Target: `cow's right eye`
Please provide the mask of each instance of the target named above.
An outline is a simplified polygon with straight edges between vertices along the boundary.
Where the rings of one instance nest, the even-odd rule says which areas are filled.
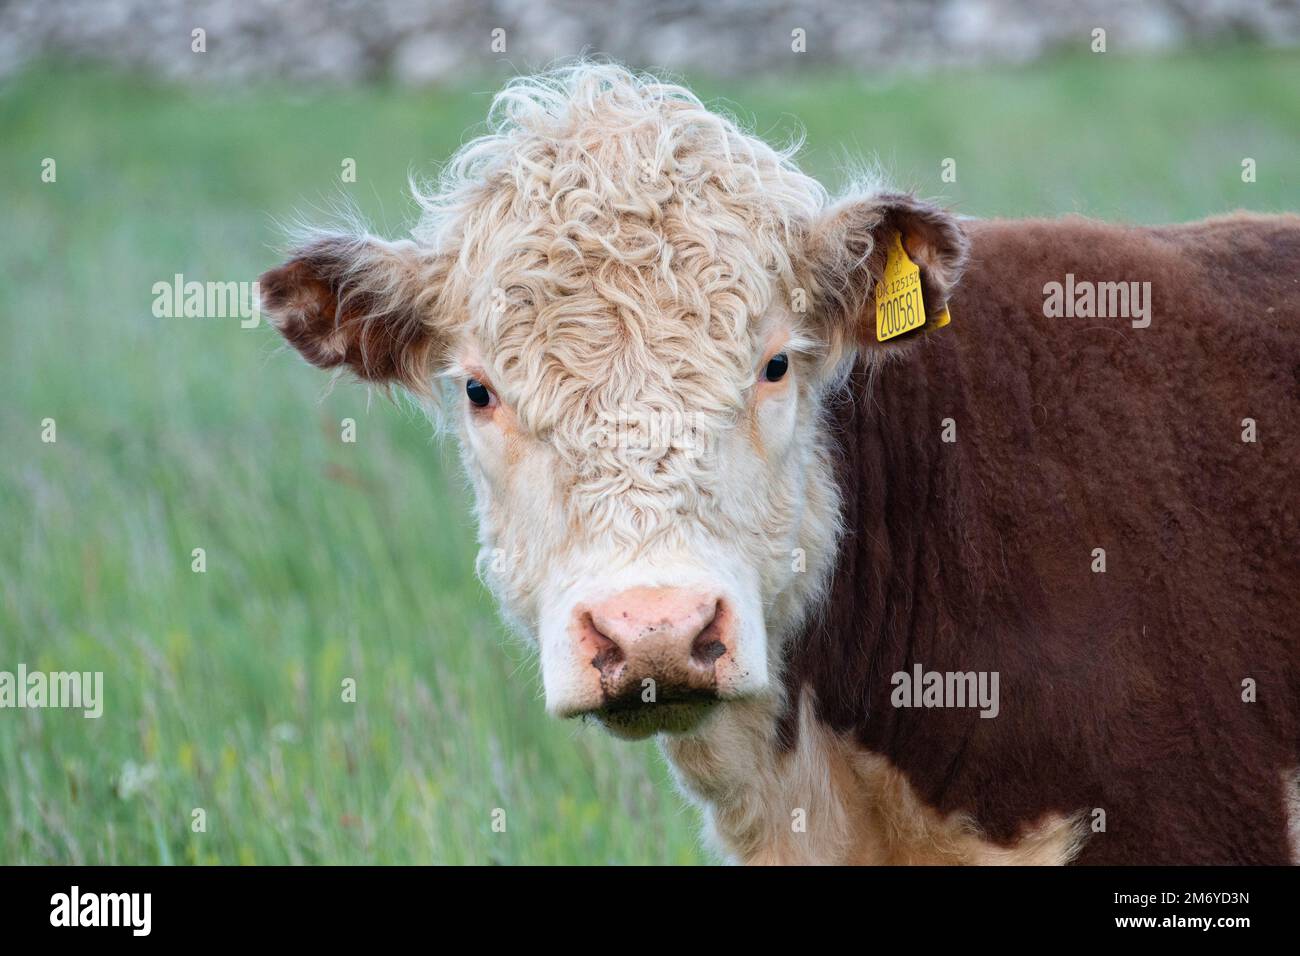
[[[490,404],[491,398],[491,393],[484,384],[475,379],[469,378],[466,384],[466,393],[471,403],[477,407],[484,408]]]
[[[764,371],[764,377],[767,381],[775,383],[781,380],[786,374],[789,368],[789,359],[787,353],[778,353],[769,360]]]

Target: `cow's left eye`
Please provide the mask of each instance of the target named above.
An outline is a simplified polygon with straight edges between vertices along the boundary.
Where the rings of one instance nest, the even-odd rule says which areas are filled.
[[[787,374],[789,367],[789,361],[787,353],[778,353],[769,360],[764,371],[764,377],[766,381],[773,382],[779,381]]]
[[[479,408],[483,408],[488,406],[491,400],[491,393],[484,384],[475,379],[471,378],[467,380],[466,389],[467,396],[472,404]]]

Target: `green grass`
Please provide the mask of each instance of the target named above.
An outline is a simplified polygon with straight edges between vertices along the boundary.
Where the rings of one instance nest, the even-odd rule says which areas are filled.
[[[493,82],[444,91],[187,91],[116,76],[42,69],[0,88],[4,228],[0,233],[0,347],[4,357],[0,449],[0,669],[103,670],[106,704],[99,721],[66,711],[0,710],[0,862],[683,863],[702,861],[694,814],[673,790],[654,745],[629,745],[544,717],[533,658],[506,636],[473,573],[473,531],[453,456],[417,416],[346,383],[327,393],[324,378],[281,350],[266,327],[244,331],[234,319],[155,319],[150,311],[154,281],[251,279],[276,260],[277,220],[323,213],[347,198],[391,234],[408,221],[407,172],[430,172],[482,117]],[[808,131],[807,167],[836,183],[852,157],[876,157],[899,181],[975,215],[1086,214],[1137,221],[1183,220],[1240,207],[1267,210],[1300,206],[1300,55],[1235,49],[1148,62],[1091,56],[1033,68],[869,82],[835,75],[700,86],[769,133],[786,136],[799,121]],[[340,183],[342,158],[357,159],[358,182]],[[341,443],[339,421],[357,419],[357,443]],[[1244,156],[1258,161],[1258,182],[1240,182]],[[41,419],[57,420],[57,443],[41,443]],[[41,183],[42,158],[57,160],[57,183]],[[944,157],[957,159],[957,182],[939,181]],[[191,833],[191,810],[206,809],[207,833]],[[193,548],[206,549],[207,573],[190,571]],[[358,702],[341,701],[343,678],[357,680]],[[492,832],[493,809],[505,809],[506,832]]]

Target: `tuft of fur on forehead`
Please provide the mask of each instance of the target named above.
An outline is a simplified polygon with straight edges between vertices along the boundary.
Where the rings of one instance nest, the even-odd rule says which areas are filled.
[[[833,202],[824,188],[793,163],[798,143],[773,148],[681,86],[612,64],[583,61],[538,75],[514,79],[492,100],[485,133],[463,145],[432,186],[411,185],[422,212],[411,243],[387,243],[357,229],[314,232],[298,245],[283,268],[266,274],[271,318],[311,362],[346,367],[380,385],[394,381],[423,396],[433,374],[460,375],[457,359],[473,353],[527,431],[544,438],[577,410],[634,406],[659,412],[687,406],[707,422],[740,408],[754,376],[754,349],[780,322],[792,336],[790,350],[817,353],[821,373],[841,368],[859,350],[873,363],[907,343],[877,347],[868,314],[874,283],[884,267],[884,238],[897,231],[919,267],[928,311],[937,315],[960,276],[966,255],[964,232],[944,211],[909,195],[881,192],[875,183],[860,181]]]
[[[425,213],[416,238],[454,259],[443,301],[464,307],[464,332],[489,364],[485,370],[531,432],[550,435],[578,409],[613,412],[615,405],[667,411],[687,405],[696,415],[723,417],[742,405],[747,382],[736,372],[753,364],[758,319],[802,282],[797,253],[828,198],[822,186],[793,166],[791,148],[776,150],[704,104],[687,89],[613,65],[582,62],[544,74],[516,79],[495,97],[486,134],[466,144],[448,165],[435,189],[418,194]]]

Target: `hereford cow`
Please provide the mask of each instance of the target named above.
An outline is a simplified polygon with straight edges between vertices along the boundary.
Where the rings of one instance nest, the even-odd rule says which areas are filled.
[[[680,88],[609,65],[584,63],[509,84],[492,105],[489,133],[466,144],[420,199],[424,214],[411,239],[391,242],[362,233],[316,234],[261,280],[264,310],[309,362],[410,391],[453,421],[476,497],[483,573],[510,622],[538,646],[547,710],[560,717],[589,716],[624,738],[655,734],[723,853],[744,862],[1031,863],[1284,863],[1296,854],[1300,752],[1300,452],[1300,217],[1238,214],[1182,227],[1132,228],[1087,221],[967,221],[906,194],[856,189],[836,199],[792,162]]]

